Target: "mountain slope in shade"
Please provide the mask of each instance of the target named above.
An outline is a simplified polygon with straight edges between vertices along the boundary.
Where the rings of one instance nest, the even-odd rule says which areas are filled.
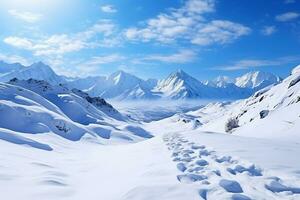
[[[236,80],[235,84],[239,87],[245,88],[249,88],[257,90],[261,89],[269,85],[276,84],[280,82],[281,80],[281,78],[270,73],[258,71],[254,71],[256,72],[250,72],[240,77],[236,78]]]
[[[64,83],[65,81],[62,77],[58,75],[47,65],[41,62],[37,62],[27,67],[22,66],[16,70],[10,72],[2,75],[0,75],[0,81],[5,82],[6,82],[14,78],[17,78],[21,80],[26,80],[31,78],[33,79],[40,80],[44,80],[52,84],[56,85],[60,83]]]
[[[0,61],[0,76],[6,73],[12,72],[13,71],[20,70],[23,66],[21,64],[17,63],[11,63],[11,64],[3,62],[4,61]]]

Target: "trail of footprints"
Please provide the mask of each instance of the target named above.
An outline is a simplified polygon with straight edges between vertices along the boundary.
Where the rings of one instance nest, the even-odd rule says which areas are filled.
[[[200,186],[198,191],[200,199],[208,200],[209,199],[226,199],[239,200],[262,199],[270,200],[273,199],[300,199],[300,188],[287,186],[283,182],[279,177],[265,176],[263,170],[253,164],[247,165],[243,164],[239,161],[234,159],[230,156],[219,156],[215,151],[211,151],[203,145],[198,145],[185,139],[179,134],[170,134],[163,137],[164,141],[172,153],[171,156],[176,165],[179,172],[177,179],[182,183],[198,184]],[[244,182],[243,186],[240,182]],[[252,195],[247,195],[247,192]]]

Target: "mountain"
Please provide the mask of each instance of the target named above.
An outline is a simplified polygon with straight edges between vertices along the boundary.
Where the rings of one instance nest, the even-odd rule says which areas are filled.
[[[154,79],[150,79],[145,81],[135,76],[130,74],[123,71],[117,71],[105,79],[100,79],[91,87],[86,90],[84,90],[93,96],[100,96],[104,98],[112,98],[121,100],[128,99],[152,99],[157,97],[153,94],[152,95],[151,89],[155,86],[157,81]]]
[[[27,67],[17,63],[11,65],[0,61],[0,81],[6,82],[14,78],[21,80],[33,79],[40,80],[44,80],[52,85],[64,84],[67,88],[71,89],[75,88],[79,89],[93,97],[102,97],[108,99],[126,100],[145,99],[157,99],[161,98],[174,99],[187,99],[212,98],[217,99],[221,98],[232,99],[239,99],[248,97],[256,91],[272,84],[276,84],[282,80],[279,77],[269,73],[263,72],[250,72],[233,80],[225,76],[220,76],[213,80],[206,83],[203,83],[189,75],[185,72],[181,70],[172,73],[165,79],[158,81],[155,79],[144,80],[138,77],[123,71],[118,71],[107,77],[103,76],[91,76],[83,78],[72,78],[58,75],[47,65],[41,62],[35,63]]]
[[[216,87],[227,87],[225,86],[231,83],[234,83],[234,79],[233,81],[230,77],[226,76],[218,76],[218,77],[212,80],[213,81],[209,81],[205,84],[208,85]]]
[[[6,63],[2,61],[0,61],[0,75],[3,74],[18,70],[20,70],[23,66],[21,64],[17,63],[11,63],[13,64]]]
[[[0,128],[2,133],[8,135],[3,139],[16,144],[26,144],[35,148],[51,151],[53,148],[51,141],[53,141],[53,134],[68,140],[75,141],[82,139],[84,137],[88,137],[92,141],[101,141],[102,139],[129,142],[151,137],[152,136],[135,124],[136,123],[117,111],[113,106],[109,104],[103,99],[99,97],[92,97],[78,89],[74,89],[70,90],[62,85],[52,85],[45,81],[32,79],[24,80],[19,80],[16,77],[7,83],[0,83],[0,114],[5,117],[1,118],[0,123]],[[37,139],[43,136],[30,137],[26,135],[42,134],[43,133],[49,135],[44,137],[49,137],[52,139],[44,140],[48,143],[40,143]]]
[[[208,131],[225,132],[224,128],[229,119],[235,119],[238,124],[239,125],[230,132],[233,134],[244,136],[266,138],[300,138],[299,132],[300,124],[300,118],[299,114],[300,106],[300,65],[293,69],[291,75],[276,85],[271,85],[256,92],[249,98],[228,104],[210,104],[207,106],[189,114],[195,115],[202,119],[199,121],[205,122],[202,128]]]
[[[256,90],[258,90],[270,85],[279,83],[282,79],[279,77],[270,73],[258,71],[253,71],[255,72],[250,72],[240,77],[236,78],[235,84],[239,87],[244,88],[250,88]]]
[[[242,88],[238,87],[234,84],[229,82],[225,82],[223,78],[219,78],[217,82],[205,84],[199,81],[181,70],[179,70],[169,75],[166,79],[159,82],[158,86],[153,90],[160,93],[162,97],[173,99],[200,99],[198,98],[207,99],[221,99],[219,98],[231,99],[244,98],[249,96],[253,93],[247,88]]]
[[[123,71],[117,71],[109,76],[107,80],[110,85],[108,88],[104,88],[106,89],[102,92],[101,96],[105,98],[114,98],[118,96],[121,96],[122,94],[123,93],[133,89],[138,85],[139,85],[143,84],[143,80],[135,76],[130,74]]]
[[[179,70],[171,74],[165,79],[160,81],[154,91],[161,93],[162,96],[167,98],[174,99],[179,99],[192,98],[192,99],[210,96],[212,95],[207,93],[207,88],[208,90],[209,86],[206,86],[202,83],[189,75],[182,70]],[[213,88],[210,89],[214,90]]]
[[[75,78],[72,80],[68,81],[67,85],[68,85],[69,88],[75,88],[80,89],[82,90],[91,88],[95,85],[98,84],[102,84],[100,83],[106,81],[106,77],[104,76],[87,76],[89,77],[81,78]]]
[[[47,65],[42,62],[38,62],[26,67],[19,64],[15,64],[16,68],[16,69],[7,73],[0,75],[0,81],[5,82],[6,82],[14,78],[16,78],[22,80],[26,80],[31,78],[33,79],[40,80],[44,80],[52,84],[57,85],[57,84],[66,82],[65,79],[58,75]]]

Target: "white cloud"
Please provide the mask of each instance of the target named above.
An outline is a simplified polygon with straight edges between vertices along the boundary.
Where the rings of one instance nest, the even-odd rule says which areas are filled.
[[[232,21],[220,20],[214,20],[210,22],[209,23],[202,26],[200,25],[195,36],[194,37],[191,42],[194,44],[203,45],[208,45],[216,43],[223,44],[231,42],[235,40],[241,36],[249,34],[251,30],[248,28],[240,24],[231,22]]]
[[[43,15],[35,13],[29,12],[24,12],[12,9],[13,10],[9,10],[8,13],[13,16],[17,18],[18,19],[22,20],[29,23],[35,23],[41,20],[42,16]]]
[[[101,5],[101,10],[106,13],[116,13],[117,11],[117,9],[112,5],[103,5],[102,7]]]
[[[71,36],[64,34],[60,34],[62,35],[53,35],[46,39],[40,41],[34,45],[33,49],[35,52],[34,54],[38,56],[43,55],[61,55],[66,53],[79,51],[87,46],[87,43],[79,38],[73,37],[69,37]]]
[[[39,56],[61,56],[67,53],[79,51],[86,48],[106,47],[110,47],[114,45],[118,45],[119,40],[114,36],[116,29],[115,25],[110,21],[106,20],[102,20],[88,28],[84,31],[73,34],[56,34],[45,37],[40,37],[35,39],[31,39],[22,37],[18,37],[12,36],[4,38],[5,43],[18,48],[32,51],[34,55]],[[102,37],[104,39],[98,39]]]
[[[197,55],[194,51],[188,50],[182,50],[174,54],[168,55],[151,55],[147,56],[141,60],[150,61],[156,61],[168,63],[185,63],[192,62],[197,56]]]
[[[71,69],[69,68],[61,67],[61,65],[57,65],[57,67],[58,71],[68,76],[73,76],[73,77],[77,76],[82,77],[93,75],[99,75],[100,71],[100,69],[108,64],[117,64],[121,61],[126,60],[126,57],[116,53],[115,54],[105,55],[96,56],[89,58],[91,59],[77,60],[73,60],[69,62],[73,64]]]
[[[9,37],[5,37],[3,41],[7,44],[12,45],[10,46],[14,46],[18,48],[25,49],[32,49],[33,45],[31,41],[29,39],[25,38],[15,37],[11,36]]]
[[[277,31],[276,27],[274,26],[265,26],[261,31],[262,34],[267,36],[271,35]]]
[[[17,55],[9,55],[1,53],[0,54],[0,60],[8,63],[19,63],[26,66],[30,65],[30,62],[28,61],[29,60],[21,56]]]
[[[288,56],[286,57],[282,57],[275,59],[270,60],[266,59],[246,59],[235,62],[231,65],[225,66],[221,66],[213,68],[213,69],[227,71],[231,71],[245,69],[260,67],[273,66],[278,66],[291,63],[296,63],[300,61],[300,57],[298,56]]]
[[[277,21],[284,22],[291,21],[298,18],[300,15],[299,13],[295,12],[286,12],[288,13],[284,13],[276,16],[275,18]]]
[[[91,58],[90,60],[84,63],[84,65],[90,65],[88,66],[95,65],[99,65],[111,63],[115,63],[121,61],[125,59],[125,57],[118,54],[113,54],[109,55],[97,56]]]
[[[205,45],[219,43],[223,44],[226,43],[231,42],[239,37],[250,33],[250,29],[243,25],[229,21],[223,20],[209,20],[205,15],[215,11],[215,0],[189,0],[184,3],[184,5],[178,9],[170,8],[168,13],[162,13],[154,18],[148,20],[140,27],[132,27],[123,32],[127,39],[135,41],[141,41],[145,42],[154,41],[165,43],[184,41],[199,45]]]

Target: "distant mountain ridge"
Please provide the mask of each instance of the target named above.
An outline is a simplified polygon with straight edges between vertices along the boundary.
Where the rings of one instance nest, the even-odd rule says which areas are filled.
[[[253,71],[255,72],[250,72],[240,77],[236,78],[235,83],[238,87],[246,88],[250,88],[258,90],[275,83],[281,82],[279,81],[283,80],[281,78],[270,73],[263,72],[259,71]]]
[[[103,76],[93,76],[82,78],[71,78],[58,75],[47,65],[41,62],[38,62],[26,67],[18,63],[10,64],[0,61],[0,82],[7,82],[14,78],[21,80],[26,80],[30,79],[43,80],[53,85],[63,84],[70,89],[76,88],[85,92],[94,97],[99,96],[108,99],[127,100],[144,99],[144,100],[165,98],[163,99],[217,99],[221,98],[232,99],[239,99],[248,97],[258,90],[270,85],[279,83],[282,79],[270,73],[257,71],[248,73],[235,79],[224,76],[220,76],[213,80],[204,83],[191,76],[182,70],[178,70],[170,74],[167,78],[160,80],[152,79],[144,80],[136,76],[123,71],[118,71],[107,77]]]

